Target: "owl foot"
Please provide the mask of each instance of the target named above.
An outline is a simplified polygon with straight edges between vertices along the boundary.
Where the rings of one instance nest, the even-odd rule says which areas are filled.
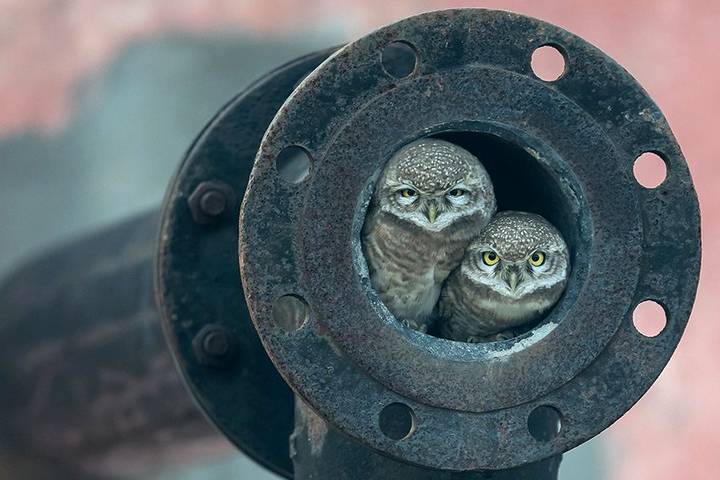
[[[404,319],[400,321],[405,327],[418,331],[422,333],[426,333],[428,328],[427,324],[422,324],[412,320]]]
[[[496,334],[485,336],[471,336],[467,338],[466,343],[485,343],[501,341],[507,340],[515,337],[516,336],[512,330],[507,330]]]
[[[487,340],[487,337],[479,336],[469,336],[465,341],[468,343],[485,343],[492,340]]]
[[[511,339],[517,336],[515,332],[512,330],[508,330],[501,332],[490,337],[494,339],[491,341],[502,341]]]

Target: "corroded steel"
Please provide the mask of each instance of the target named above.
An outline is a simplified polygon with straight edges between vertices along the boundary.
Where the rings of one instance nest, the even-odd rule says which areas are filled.
[[[556,480],[562,458],[558,456],[510,469],[493,471],[461,472],[431,470],[392,459],[372,449],[365,447],[333,427],[314,412],[301,399],[296,399],[295,419],[296,427],[290,439],[290,446],[294,467],[294,478],[301,480],[329,479],[336,480],[386,480],[391,479],[406,480]]]
[[[331,49],[297,59],[269,73],[233,100],[213,119],[191,147],[170,184],[163,208],[160,239],[158,244],[156,281],[157,297],[168,342],[187,384],[204,412],[229,439],[252,458],[280,475],[291,478],[292,466],[288,453],[288,437],[293,428],[293,395],[268,359],[250,322],[237,269],[237,215],[239,206],[229,203],[232,210],[212,217],[209,223],[205,212],[199,216],[201,196],[209,191],[221,191],[227,199],[242,197],[261,138],[274,115],[292,91],[296,83],[330,54]],[[222,332],[229,344],[230,351],[222,355],[209,355],[208,347],[222,349],[222,345],[205,345],[207,333]]]
[[[226,106],[198,137],[171,183],[163,208],[160,236],[155,237],[156,215],[149,215],[52,254],[20,271],[1,291],[0,332],[11,341],[0,354],[3,409],[14,413],[0,422],[0,455],[25,472],[27,453],[45,451],[50,470],[62,456],[74,460],[70,479],[92,454],[118,446],[146,449],[145,433],[168,426],[176,441],[208,432],[172,370],[152,304],[150,274],[156,264],[156,296],[169,346],[191,391],[209,419],[241,449],[272,470],[290,479],[294,461],[297,478],[519,478],[555,478],[561,453],[594,436],[625,412],[650,386],[669,359],[684,330],[694,298],[700,264],[699,211],[687,165],[659,109],[629,74],[588,43],[554,26],[512,13],[481,10],[454,10],[421,15],[393,24],[346,46],[320,65],[333,50],[302,57],[267,75]],[[573,270],[567,292],[545,321],[513,340],[473,345],[444,340],[405,329],[396,322],[371,289],[358,238],[375,178],[386,160],[402,145],[428,134],[459,143],[482,159],[495,184],[500,209],[524,209],[545,215],[561,230],[572,252]],[[642,337],[632,326],[632,308],[647,298],[662,303],[669,319],[666,328],[655,338]],[[646,150],[659,153],[668,165],[668,178],[656,189],[641,188],[632,176],[633,160]],[[529,67],[533,50],[544,45],[554,45],[565,55],[566,72],[553,83],[539,80]],[[309,174],[291,165],[290,175],[280,176],[274,160],[291,145],[310,154]],[[298,315],[278,322],[280,296]],[[121,382],[122,392],[102,387],[100,378]],[[237,238],[238,204],[248,186],[240,218],[240,242]],[[417,58],[399,58],[401,65],[383,65],[405,51]],[[293,394],[281,377],[298,393],[293,435]],[[238,248],[244,289],[238,282]],[[38,318],[48,322],[44,331],[36,328]],[[133,422],[115,421],[127,411]]]
[[[175,464],[182,455],[184,460],[205,459],[207,450],[222,449],[225,442],[206,421],[186,391],[167,348],[153,296],[153,274],[159,212],[153,211],[105,229],[49,252],[21,267],[0,285],[0,407],[4,413],[0,418],[0,478],[72,480],[120,475],[129,471],[143,471],[153,462],[155,468]]]
[[[699,216],[697,201],[685,160],[660,110],[629,74],[592,45],[558,27],[513,13],[483,10],[454,10],[424,14],[390,25],[344,47],[307,78],[281,108],[263,139],[240,215],[240,264],[249,310],[266,349],[285,380],[330,424],[361,442],[401,460],[428,467],[460,471],[509,468],[562,453],[597,434],[626,412],[647,390],[668,361],[685,328],[694,298],[700,265]],[[477,152],[499,184],[527,183],[531,196],[500,195],[499,205],[541,212],[561,230],[572,251],[573,269],[567,292],[549,316],[537,328],[509,341],[473,345],[443,340],[403,328],[389,313],[370,287],[358,237],[374,179],[384,162],[402,145],[424,136],[492,138],[517,146],[524,154],[492,159]],[[635,306],[647,298],[661,303],[668,314],[668,325],[659,337],[646,338],[634,330],[631,317]],[[633,160],[644,151],[660,152],[668,167],[668,179],[656,189],[644,189],[632,177]],[[534,76],[529,62],[534,49],[549,43],[564,53],[567,70],[556,82],[545,82]],[[408,437],[397,441],[383,434],[378,419],[383,406],[399,402],[411,408],[417,425]],[[287,183],[276,173],[275,158],[291,145],[302,146],[312,157],[309,176],[300,183]],[[290,333],[273,320],[273,303],[282,295],[301,296],[310,308],[309,320]],[[412,46],[418,62],[410,76],[397,80],[381,64],[383,47],[398,40]],[[562,427],[556,436],[530,435],[527,422],[533,409],[550,405],[561,415]]]

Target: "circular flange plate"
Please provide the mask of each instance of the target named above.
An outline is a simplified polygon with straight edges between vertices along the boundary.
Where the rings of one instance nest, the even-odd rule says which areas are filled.
[[[687,165],[659,109],[627,72],[587,42],[553,25],[508,12],[466,9],[428,13],[390,25],[342,48],[304,81],[278,112],[263,140],[241,211],[240,266],[251,316],[276,367],[297,393],[338,428],[365,443],[400,459],[432,468],[464,470],[509,468],[564,452],[600,432],[627,411],[650,386],[669,359],[684,330],[695,295],[700,263],[699,212]],[[525,148],[557,191],[558,216],[573,247],[573,272],[564,297],[542,324],[516,339],[488,344],[467,344],[439,339],[404,328],[389,313],[371,288],[360,246],[360,232],[375,177],[389,157],[403,145],[423,136],[460,131],[494,135]],[[647,339],[633,328],[632,311],[645,298],[663,305],[669,324],[659,336]],[[645,189],[633,179],[634,158],[647,151],[658,152],[667,164],[668,178],[656,189]],[[549,83],[534,76],[530,63],[533,50],[548,44],[562,52],[567,66],[561,78]],[[388,438],[380,427],[381,410],[397,402],[411,409],[414,426],[404,439]],[[410,47],[418,59],[415,68],[404,79],[393,78],[383,66],[383,49],[398,42]],[[528,427],[529,416],[539,407],[552,407],[563,427],[550,438],[535,438]],[[303,149],[311,158],[307,177],[288,182],[278,165],[290,147]],[[308,308],[307,318],[289,327],[275,315],[287,297]]]
[[[237,446],[256,461],[286,478],[292,478],[292,466],[288,452],[288,438],[293,428],[293,395],[267,358],[249,318],[237,269],[237,213],[262,136],[273,117],[299,80],[327,57],[331,49],[300,58],[266,75],[229,103],[208,125],[189,150],[170,186],[165,199],[157,264],[156,288],[164,329],[178,366],[190,390],[209,419]],[[212,351],[222,354],[212,359]]]

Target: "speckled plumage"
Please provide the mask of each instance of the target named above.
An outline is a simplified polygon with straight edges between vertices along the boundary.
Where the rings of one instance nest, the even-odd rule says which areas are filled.
[[[371,282],[386,306],[400,322],[417,330],[426,331],[432,321],[432,315],[440,294],[442,284],[453,269],[457,267],[468,244],[487,224],[496,210],[495,196],[490,178],[479,160],[469,152],[454,144],[436,139],[421,139],[403,147],[388,162],[377,184],[362,233],[363,251],[368,264]],[[403,190],[412,191],[415,195],[403,196]]]
[[[491,341],[513,337],[513,329],[539,320],[557,301],[563,293],[569,273],[570,263],[568,249],[560,233],[545,219],[537,215],[521,212],[502,212],[497,215],[480,235],[468,247],[461,264],[449,277],[443,288],[439,304],[440,330],[443,337],[454,340],[476,342]],[[492,252],[499,257],[498,263],[492,267],[482,259],[485,252]],[[530,262],[531,256],[537,252],[544,254],[544,263],[536,268]]]
[[[421,140],[408,145],[402,150],[396,166],[397,180],[402,183],[408,183],[421,190],[428,191],[448,189],[466,177],[470,172],[471,163],[477,161],[470,153],[454,144],[438,140]]]

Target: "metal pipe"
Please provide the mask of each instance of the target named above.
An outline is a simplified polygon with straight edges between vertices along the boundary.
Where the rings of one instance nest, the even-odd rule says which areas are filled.
[[[423,480],[556,480],[562,456],[556,456],[530,464],[505,470],[473,472],[456,472],[432,470],[398,461],[360,444],[327,423],[300,399],[296,397],[295,408],[295,428],[290,441],[290,451],[293,461],[296,480],[319,480],[323,479],[344,480],[355,480],[359,478],[366,480],[406,479]]]
[[[83,238],[51,252],[19,269],[0,289],[0,335],[5,343],[0,355],[0,405],[7,414],[0,418],[0,478],[55,479],[99,479],[200,459],[212,452],[229,452],[227,441],[210,427],[187,392],[177,372],[162,335],[157,309],[153,300],[152,279],[158,212],[150,212]],[[336,478],[340,480],[363,477],[368,479],[409,478],[422,480],[479,479],[556,479],[560,458],[506,471],[463,474],[430,470],[393,460],[362,445],[327,424],[299,400],[296,404],[296,428],[290,440],[296,479]]]
[[[0,335],[5,343],[0,355],[0,405],[7,414],[0,419],[0,478],[57,479],[96,479],[134,473],[168,464],[198,460],[213,452],[229,451],[227,441],[210,427],[187,392],[175,368],[161,332],[158,312],[153,300],[152,279],[158,212],[150,212],[89,236],[51,252],[18,270],[0,289]],[[290,439],[296,479],[355,479],[361,476],[368,479],[409,478],[424,480],[476,479],[513,480],[558,478],[559,457],[508,471],[465,473],[434,471],[393,460],[349,438],[316,415],[301,401],[296,402],[296,428]]]
[[[0,404],[5,413],[0,419],[5,459],[12,459],[13,470],[30,466],[37,470],[38,459],[45,459],[54,479],[61,475],[58,465],[68,469],[67,478],[80,478],[77,469],[99,475],[142,471],[148,464],[157,467],[159,457],[169,464],[182,458],[185,462],[215,449],[228,450],[228,444],[206,421],[185,389],[165,343],[153,294],[153,259],[155,248],[158,212],[150,212],[79,240],[28,264],[11,276],[0,291],[0,337],[4,340],[0,353]]]
[[[631,408],[656,380],[681,338],[692,307],[700,266],[699,210],[687,164],[660,110],[628,73],[592,45],[558,27],[512,13],[478,9],[458,9],[417,15],[380,29],[343,47],[315,70],[280,107],[261,142],[240,212],[240,271],[251,317],[273,362],[297,394],[326,422],[365,445],[401,461],[434,469],[460,472],[508,469],[564,453],[601,432]],[[377,175],[400,148],[422,137],[450,136],[476,148],[495,185],[500,207],[544,214],[562,232],[572,251],[572,272],[562,299],[538,325],[510,340],[473,345],[436,338],[405,328],[385,307],[373,287],[362,251],[361,229]],[[657,152],[668,166],[668,179],[657,189],[644,189],[632,176],[633,160],[644,152]],[[554,82],[541,82],[531,68],[532,53],[546,44],[557,48],[567,61],[567,71]],[[637,331],[632,320],[633,309],[647,299],[661,305],[667,321],[663,334],[648,338]],[[283,170],[291,158],[305,168],[306,177],[287,176]],[[388,49],[405,52],[404,69],[386,61]],[[403,429],[387,428],[391,418],[405,418]],[[623,268],[597,259],[623,257]]]
[[[557,477],[561,454],[608,427],[646,391],[670,358],[688,319],[699,271],[699,213],[686,164],[659,110],[624,71],[584,41],[547,24],[504,12],[457,10],[414,17],[358,40],[324,62],[331,51],[318,52],[276,69],[223,109],[193,145],[165,199],[161,240],[157,242],[158,211],[144,215],[53,252],[19,271],[0,291],[0,409],[0,461],[11,464],[10,478],[79,478],[123,475],[161,457],[170,462],[228,444],[207,425],[174,369],[153,297],[153,271],[156,267],[157,299],[170,348],[202,410],[236,445],[267,467],[291,478],[286,441],[292,426],[293,397],[276,368],[304,400],[297,400],[290,449],[297,479],[437,479],[549,480]],[[555,179],[560,193],[549,205],[564,205],[565,219],[577,232],[576,280],[542,329],[498,346],[475,348],[405,332],[378,308],[355,262],[358,202],[380,162],[406,140],[446,132],[492,135],[518,144]],[[561,47],[584,59],[550,89],[533,77],[527,58],[543,42]],[[626,175],[628,160],[647,149],[662,151],[672,174],[660,190],[640,190]],[[627,313],[646,297],[659,300],[671,318],[663,335],[648,339],[637,334]],[[409,48],[415,67],[401,76],[384,61],[389,39]],[[305,185],[283,175],[284,153],[305,151]],[[289,297],[304,307],[303,321],[277,321],[276,301]],[[399,435],[383,427],[382,417],[399,407],[412,426]],[[627,260],[622,271],[589,260],[608,249]],[[237,208],[242,195],[240,263],[246,291],[238,283]],[[667,237],[685,246],[684,256],[667,256]],[[274,364],[262,350],[249,319],[248,308]],[[550,435],[538,434],[530,424],[539,414]],[[604,105],[614,105],[620,91],[626,100],[610,118]],[[298,81],[323,62],[314,74],[298,85]],[[253,181],[245,192],[253,163]]]

